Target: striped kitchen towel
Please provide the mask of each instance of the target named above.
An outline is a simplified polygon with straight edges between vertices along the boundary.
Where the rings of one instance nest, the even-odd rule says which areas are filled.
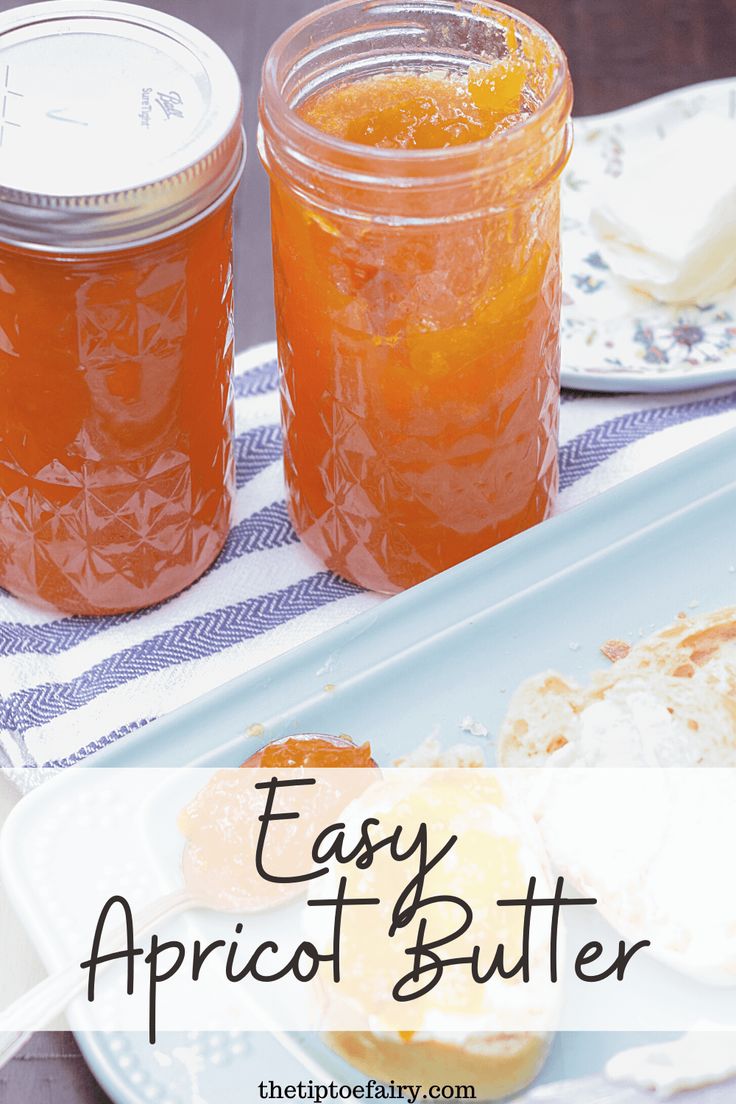
[[[211,570],[187,592],[151,610],[114,617],[83,619],[38,613],[0,590],[0,766],[71,765],[208,690],[384,600],[331,575],[298,540],[288,520],[283,497],[275,347],[269,343],[239,356],[235,381],[237,488],[235,523],[224,550]],[[675,396],[609,396],[565,393],[562,406],[560,510],[565,510],[635,473],[736,424],[736,388],[732,384],[712,391]]]

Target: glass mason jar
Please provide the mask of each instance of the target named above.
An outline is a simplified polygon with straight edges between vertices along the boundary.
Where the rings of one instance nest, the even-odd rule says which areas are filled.
[[[84,4],[52,2],[18,8],[0,15],[0,57],[6,77],[6,109],[0,127],[0,586],[32,603],[77,614],[111,613],[152,605],[191,584],[217,556],[229,529],[233,488],[231,373],[233,356],[232,199],[245,160],[239,81],[230,61],[208,38],[182,22],[146,8],[103,0],[85,0]]]
[[[556,491],[559,388],[559,177],[570,153],[572,90],[564,54],[550,35],[533,20],[498,3],[477,5],[470,0],[341,0],[299,21],[276,42],[265,61],[260,107],[259,151],[270,176],[276,313],[285,439],[285,470],[291,514],[299,535],[333,570],[369,588],[387,593],[408,587],[547,517]],[[513,47],[538,93],[532,111],[497,135],[445,148],[385,148],[348,141],[304,121],[304,105],[330,88],[383,74],[437,72],[462,76],[502,61]]]

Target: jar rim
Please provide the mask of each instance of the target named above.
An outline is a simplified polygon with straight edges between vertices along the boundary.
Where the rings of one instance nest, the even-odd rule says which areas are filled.
[[[572,87],[566,55],[554,36],[534,18],[498,0],[483,0],[482,5],[471,0],[399,0],[336,0],[316,9],[287,28],[272,45],[263,63],[261,96],[259,105],[261,128],[266,129],[269,123],[275,123],[271,110],[278,109],[279,117],[274,129],[299,144],[299,140],[336,158],[347,157],[359,160],[376,168],[408,170],[391,179],[391,183],[401,184],[415,170],[436,167],[456,179],[457,170],[494,150],[493,168],[501,167],[517,156],[516,147],[523,148],[524,136],[535,130],[544,130],[548,123],[558,117],[563,123],[569,117],[572,106]],[[508,16],[523,25],[547,44],[555,65],[552,83],[543,101],[530,115],[495,135],[454,146],[426,149],[383,148],[357,143],[323,131],[306,121],[286,99],[280,86],[278,68],[282,53],[297,36],[331,15],[351,8],[364,13],[372,9],[388,7],[394,12],[418,7],[455,15],[459,12],[486,20],[496,14]]]

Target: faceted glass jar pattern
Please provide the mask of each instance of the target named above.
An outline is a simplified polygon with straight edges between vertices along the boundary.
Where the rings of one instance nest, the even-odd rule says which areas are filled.
[[[76,255],[35,252],[0,244],[0,586],[35,604],[76,614],[97,614],[132,610],[159,602],[189,585],[210,565],[222,547],[229,528],[233,486],[231,371],[233,350],[232,199],[228,199],[200,221],[157,242],[105,254]]]
[[[558,485],[557,448],[560,358],[559,186],[557,180],[510,213],[416,229],[387,227],[360,228],[332,215],[328,228],[318,220],[306,223],[303,203],[278,184],[272,188],[273,240],[286,480],[292,519],[302,539],[335,571],[375,591],[392,592],[411,586],[545,519],[551,508]]]

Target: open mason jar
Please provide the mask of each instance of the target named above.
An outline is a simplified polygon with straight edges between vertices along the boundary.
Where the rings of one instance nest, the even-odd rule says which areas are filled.
[[[538,522],[548,514],[556,490],[559,389],[559,177],[570,153],[572,91],[564,54],[550,35],[532,19],[500,4],[474,4],[469,0],[341,0],[296,23],[274,45],[265,62],[260,108],[260,153],[270,175],[276,312],[285,438],[285,470],[292,518],[300,536],[333,570],[369,588],[389,592],[408,587]],[[471,113],[453,108],[438,131],[437,87],[444,81],[460,86]],[[519,96],[497,128],[477,128],[477,116],[502,107],[512,85]]]
[[[240,86],[232,64],[217,46],[185,23],[152,10],[109,0],[32,4],[0,15],[0,77],[4,82],[4,109],[0,125],[0,586],[33,603],[82,615],[132,610],[158,602],[192,583],[216,557],[229,529],[233,487],[231,373],[233,354],[232,198],[244,163]]]

